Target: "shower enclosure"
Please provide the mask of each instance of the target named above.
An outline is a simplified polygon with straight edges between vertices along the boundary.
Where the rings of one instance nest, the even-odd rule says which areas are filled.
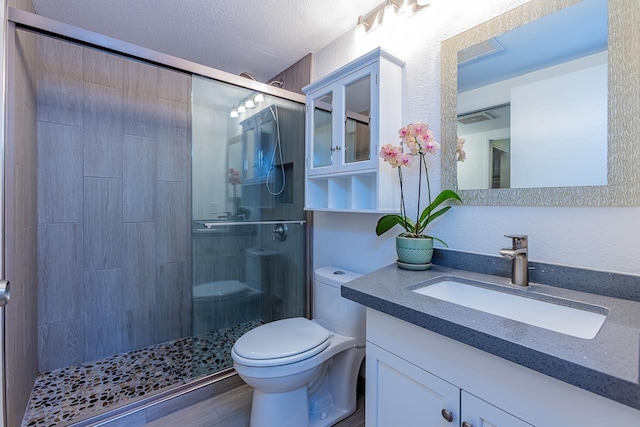
[[[16,295],[7,307],[7,417],[10,425],[64,425],[103,414],[119,406],[151,401],[149,397],[214,375],[231,367],[230,348],[241,334],[265,322],[306,314],[308,284],[306,223],[303,209],[304,107],[299,96],[181,60],[130,46],[118,50],[118,42],[49,21],[40,33],[36,16],[13,10],[9,44],[7,159],[7,252],[15,254],[6,267]],[[106,42],[109,50],[98,48]]]

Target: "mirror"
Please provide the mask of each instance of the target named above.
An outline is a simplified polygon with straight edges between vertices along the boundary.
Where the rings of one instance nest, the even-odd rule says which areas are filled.
[[[533,0],[498,17],[442,42],[442,153],[443,187],[457,190],[467,205],[501,205],[634,206],[640,203],[640,176],[633,165],[638,161],[637,139],[640,132],[625,119],[639,108],[637,75],[640,70],[639,61],[628,61],[640,45],[637,29],[637,15],[627,12],[634,7],[632,0],[566,0],[561,2],[552,0]],[[567,96],[544,94],[540,87],[554,80],[555,76],[532,80],[520,88],[502,89],[507,98],[498,90],[484,90],[489,97],[464,97],[464,93],[482,92],[483,86],[500,84],[492,76],[474,84],[465,74],[464,61],[477,56],[476,48],[513,30],[524,31],[538,23],[571,15],[572,10],[583,10],[595,4],[605,14],[608,8],[608,53],[589,53],[588,57],[600,66],[600,80],[604,77],[608,84],[607,91],[599,90],[599,97],[608,101],[598,109],[598,124],[592,131],[606,136],[607,146],[584,145],[594,141],[593,133],[575,139],[575,134],[583,130],[583,125],[575,125],[566,113],[581,109],[584,87]],[[465,138],[464,148],[468,155],[462,168],[457,160],[458,119],[466,120],[469,125],[487,115],[490,121],[500,118],[494,111],[507,106],[511,109],[507,114],[510,131],[506,133],[509,139],[509,180],[505,179],[506,170],[505,132],[494,130],[482,136],[482,149],[476,141]],[[473,156],[485,158],[483,185],[461,185],[470,173],[465,168]],[[547,29],[536,38],[546,39],[546,48],[560,42],[551,30]],[[544,146],[558,134],[564,142],[572,138],[583,145],[565,147],[557,142]],[[564,25],[563,39],[584,39]],[[522,145],[522,140],[529,138],[544,149],[536,152],[530,145]],[[535,177],[523,183],[522,174],[536,175],[531,171],[538,173]],[[592,116],[594,99],[584,114]],[[572,161],[578,172],[567,172]],[[528,57],[542,56],[528,49]],[[489,60],[489,56],[475,60],[478,64]],[[485,72],[476,71],[470,74],[477,76]],[[556,176],[555,181],[546,180],[550,176]],[[530,163],[537,157],[538,166]],[[544,70],[532,73],[549,72],[546,65]],[[508,79],[520,79],[511,74]],[[585,154],[595,154],[589,158]]]
[[[479,43],[458,52],[458,78],[457,123],[458,137],[465,140],[466,161],[458,163],[458,189],[549,187],[607,184],[607,0],[584,0],[578,3]]]
[[[370,147],[370,96],[370,83],[371,75],[366,76],[345,86],[345,163],[349,163],[365,161],[369,160],[371,152]]]
[[[332,139],[332,112],[333,93],[329,93],[314,102],[313,133],[313,167],[316,168],[330,166],[332,163],[333,144]]]

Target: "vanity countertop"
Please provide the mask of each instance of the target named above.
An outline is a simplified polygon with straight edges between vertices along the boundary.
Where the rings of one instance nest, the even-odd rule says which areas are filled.
[[[412,292],[409,288],[440,276],[451,275],[477,281],[510,286],[508,278],[454,269],[433,265],[428,271],[411,271],[400,269],[394,264],[342,285],[342,296],[366,306],[445,336],[634,408],[640,409],[640,302],[636,302],[535,283],[531,283],[525,292],[557,297],[603,307],[608,310],[607,319],[598,334],[592,339],[577,338],[486,313]]]

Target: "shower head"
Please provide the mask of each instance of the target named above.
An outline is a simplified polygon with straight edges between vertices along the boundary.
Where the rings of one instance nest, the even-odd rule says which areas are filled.
[[[284,84],[284,80],[282,79],[278,79],[280,80],[273,80],[268,82],[267,84],[273,86],[280,88],[282,88]]]

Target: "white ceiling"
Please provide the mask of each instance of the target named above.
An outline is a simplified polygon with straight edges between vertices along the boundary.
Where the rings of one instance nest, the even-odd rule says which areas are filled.
[[[258,80],[264,82],[290,66],[309,53],[315,52],[354,27],[359,14],[365,15],[381,4],[382,0],[33,0],[35,13],[63,22],[164,53],[235,74],[248,71]]]

